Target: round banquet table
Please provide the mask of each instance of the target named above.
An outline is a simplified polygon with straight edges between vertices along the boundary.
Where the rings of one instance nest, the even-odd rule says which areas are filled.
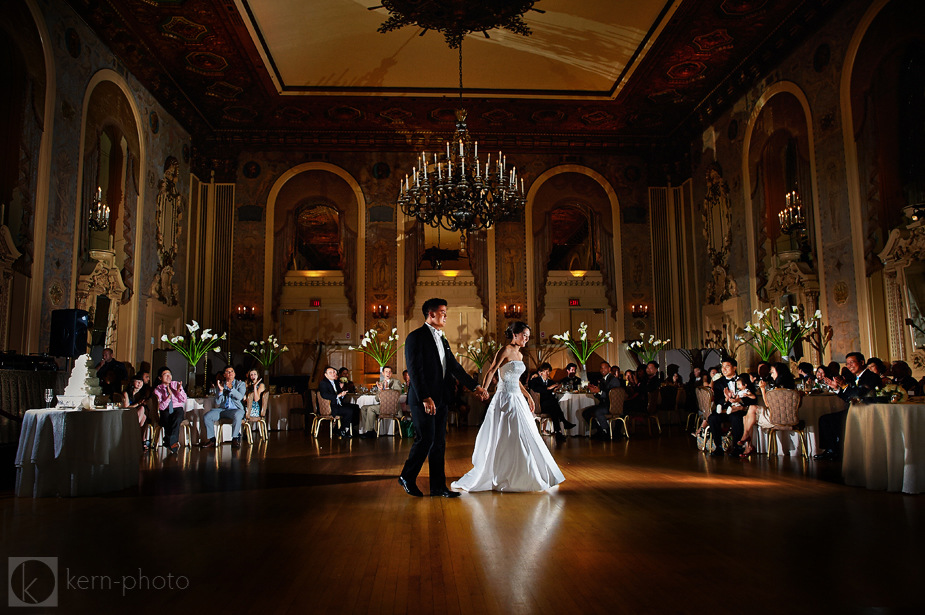
[[[21,497],[84,496],[121,490],[139,484],[140,459],[142,450],[141,433],[136,409],[67,410],[54,408],[27,411],[24,416],[15,463],[17,469],[16,494]]]
[[[845,435],[842,471],[846,484],[874,489],[914,494],[925,492],[925,404],[898,403],[894,404],[852,404],[848,412]]]
[[[581,416],[581,412],[584,408],[595,405],[599,402],[591,393],[576,393],[568,392],[559,396],[559,404],[567,421],[577,424],[570,430],[563,429],[564,433],[571,436],[588,435],[589,431],[588,425]]]

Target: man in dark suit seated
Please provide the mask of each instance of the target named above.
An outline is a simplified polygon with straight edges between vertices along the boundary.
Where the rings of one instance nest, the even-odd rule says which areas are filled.
[[[102,360],[96,365],[97,373],[97,377],[100,381],[100,387],[102,390],[102,394],[112,398],[114,394],[121,394],[123,384],[123,380],[127,378],[127,369],[123,363],[115,359],[111,348],[105,348],[102,353]]]
[[[819,418],[819,442],[820,452],[814,455],[814,459],[836,461],[841,459],[849,401],[861,398],[881,384],[881,378],[871,370],[867,369],[864,356],[861,352],[853,352],[846,355],[846,368],[854,377],[854,384],[848,384],[845,379],[840,376],[825,379],[825,383],[834,390],[839,397],[846,402],[844,411],[825,414]]]
[[[722,377],[713,382],[713,397],[715,405],[715,410],[708,419],[708,423],[713,440],[714,446],[713,456],[723,456],[725,453],[722,447],[722,428],[724,423],[730,423],[734,443],[740,442],[744,434],[744,418],[747,413],[746,409],[733,410],[731,401],[727,397],[724,391],[728,390],[736,394],[738,377],[736,359],[729,357],[725,357],[721,364]],[[740,455],[744,450],[740,445],[736,445],[728,452],[734,456]]]
[[[577,365],[574,363],[570,363],[565,366],[566,376],[559,381],[559,383],[563,389],[571,389],[578,390],[581,386],[581,380],[577,373]]]
[[[609,413],[610,406],[609,393],[611,389],[625,386],[618,367],[612,369],[608,362],[602,361],[600,368],[600,378],[597,386],[592,386],[592,390],[598,402],[596,405],[583,409],[582,416],[590,426],[593,418],[597,426],[596,434],[589,434],[592,439],[610,440],[605,416]]]
[[[339,434],[341,438],[348,438],[351,425],[353,437],[359,437],[359,428],[360,409],[358,405],[342,400],[348,393],[344,388],[342,383],[337,378],[337,370],[331,366],[327,366],[324,373],[326,377],[319,383],[319,392],[322,398],[330,402],[332,415],[341,417],[341,427]]]
[[[553,392],[561,385],[550,380],[551,367],[549,363],[544,362],[539,367],[537,374],[528,382],[528,389],[540,394],[540,406],[538,413],[549,415],[553,422],[556,441],[561,441],[565,439],[565,435],[561,433],[560,424],[564,424],[567,430],[576,426],[566,419]]]

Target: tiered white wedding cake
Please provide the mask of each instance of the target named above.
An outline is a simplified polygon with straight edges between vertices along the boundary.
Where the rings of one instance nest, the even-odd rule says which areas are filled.
[[[90,398],[88,405],[92,407],[96,396],[102,393],[99,380],[94,373],[92,360],[89,354],[84,354],[77,358],[63,395],[58,397],[59,406],[70,407],[82,406],[85,399]]]

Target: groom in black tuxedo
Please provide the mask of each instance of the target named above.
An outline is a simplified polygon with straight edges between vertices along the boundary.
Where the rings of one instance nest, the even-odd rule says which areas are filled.
[[[447,318],[447,301],[433,297],[425,302],[422,310],[426,319],[424,325],[409,334],[405,344],[405,356],[410,382],[407,398],[415,431],[415,440],[398,481],[409,495],[420,497],[424,495],[416,485],[416,478],[422,467],[425,459],[429,459],[430,491],[431,496],[457,497],[459,493],[451,491],[446,486],[444,463],[448,402],[453,398],[454,388],[451,376],[464,386],[475,391],[484,400],[488,398],[487,391],[476,383],[456,360],[443,334]]]

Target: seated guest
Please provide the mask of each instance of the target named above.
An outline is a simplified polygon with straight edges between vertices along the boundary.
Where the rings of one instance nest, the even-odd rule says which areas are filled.
[[[375,396],[377,403],[361,407],[362,422],[365,432],[363,437],[372,438],[376,437],[376,428],[381,405],[379,403],[379,392],[387,389],[402,393],[402,386],[398,379],[392,377],[393,371],[391,367],[385,365],[380,372],[380,377],[375,386],[376,391]]]
[[[892,369],[892,382],[904,388],[910,396],[922,395],[920,384],[914,379],[910,366],[904,361],[898,360],[893,362]]]
[[[577,364],[573,363],[568,363],[565,368],[566,374],[567,375],[558,382],[563,390],[578,390],[581,386],[581,380],[577,373]]]
[[[757,375],[757,380],[761,381],[770,382],[770,364],[766,361],[760,361],[757,365],[756,371]]]
[[[261,397],[266,389],[261,377],[256,369],[252,369],[247,373],[246,378],[245,400],[244,407],[249,418],[258,419],[261,417]]]
[[[802,384],[802,389],[805,391],[809,391],[814,387],[815,381],[814,371],[812,364],[805,362],[801,362],[798,366],[798,376]]]
[[[795,389],[796,385],[794,377],[785,364],[781,362],[770,364],[769,371],[769,376],[767,380],[763,380],[758,384],[765,390],[772,390],[778,388]]]
[[[677,388],[682,388],[684,385],[683,379],[678,372],[674,372],[669,378],[668,376],[667,384],[673,386]]]
[[[402,375],[402,393],[407,393],[408,389],[410,385],[410,376],[408,370],[403,370]]]
[[[172,381],[172,374],[168,367],[161,367],[157,379],[158,383],[154,390],[154,394],[158,401],[159,419],[159,424],[164,431],[164,446],[172,453],[177,451],[179,446],[179,427],[184,418],[185,404],[187,396],[180,381]]]
[[[655,392],[661,387],[662,381],[661,375],[659,371],[659,366],[658,362],[653,360],[648,362],[645,366],[645,374],[646,378],[644,386],[647,392]]]
[[[636,372],[629,370],[625,372],[625,384],[627,396],[624,402],[624,416],[630,414],[644,412],[647,406],[647,397],[644,390],[639,384],[637,379]]]
[[[717,375],[720,375],[720,369],[716,367],[711,367],[708,373],[709,378],[708,382],[711,387],[713,382]]]
[[[232,447],[236,448],[240,446],[241,440],[241,425],[246,413],[243,403],[247,393],[245,382],[237,380],[234,368],[230,366],[223,371],[222,377],[217,380],[212,409],[203,416],[208,440],[200,446],[206,448],[214,447],[216,443],[214,423],[220,419],[232,419]]]
[[[736,383],[737,389],[734,394],[725,388],[724,393],[730,402],[730,412],[738,412],[744,410],[746,414],[743,420],[743,437],[736,443],[740,447],[744,447],[739,456],[746,457],[755,452],[755,448],[752,443],[752,431],[758,415],[763,409],[766,414],[766,409],[756,405],[757,401],[754,384],[752,383],[750,374],[744,373],[739,376]],[[770,370],[774,371],[773,365]]]
[[[620,375],[619,367],[616,367],[616,374],[607,361],[601,362],[599,384],[590,388],[599,402],[582,410],[582,418],[591,426],[593,418],[597,426],[597,432],[589,435],[592,439],[610,440],[606,417],[610,409],[609,391],[624,386],[624,382]],[[624,402],[624,413],[627,407]]]
[[[723,423],[730,423],[733,439],[737,443],[742,441],[744,432],[744,419],[747,412],[743,409],[734,409],[725,392],[727,389],[734,395],[738,390],[737,362],[734,358],[726,357],[721,364],[722,376],[716,379],[713,384],[713,397],[716,408],[707,420],[710,428],[714,444],[713,456],[723,456],[725,452],[722,446]],[[737,445],[728,452],[732,455],[739,455],[744,451]]]
[[[128,409],[132,409],[136,410],[138,416],[139,424],[142,428],[149,421],[146,413],[147,407],[147,402],[151,395],[150,387],[145,386],[144,379],[140,373],[134,376],[130,384],[123,393],[122,407]],[[150,446],[150,440],[145,440],[143,444],[145,450],[148,450]]]
[[[344,388],[344,383],[337,378],[338,372],[332,366],[327,366],[324,373],[325,377],[319,382],[319,395],[330,402],[332,415],[341,417],[341,427],[338,434],[341,438],[348,438],[352,427],[354,438],[359,436],[359,428],[360,407],[343,399],[349,392]]]
[[[566,419],[553,392],[561,386],[550,379],[551,367],[550,363],[544,362],[539,367],[535,376],[529,380],[527,388],[540,394],[540,407],[534,411],[538,414],[548,414],[553,422],[556,441],[561,441],[565,439],[565,435],[561,431],[561,424],[565,425],[566,429],[573,429],[575,425]]]
[[[853,352],[846,355],[846,368],[854,377],[854,384],[848,384],[842,377],[838,376],[826,380],[826,384],[832,389],[837,391],[837,395],[845,401],[845,410],[822,415],[819,419],[819,444],[821,452],[815,455],[813,459],[822,460],[837,460],[841,458],[848,408],[848,404],[851,400],[863,397],[870,391],[880,386],[880,378],[867,368],[863,353]]]
[[[114,359],[112,348],[105,348],[102,353],[102,360],[96,365],[96,373],[99,380],[102,393],[111,399],[116,395],[121,392],[123,380],[127,379],[127,370],[124,364]]]
[[[867,362],[866,366],[869,371],[871,371],[881,379],[881,387],[891,383],[891,380],[887,372],[887,370],[882,360],[876,357],[871,357]]]
[[[350,373],[348,368],[342,366],[337,374],[337,378],[343,386],[343,390],[348,393],[352,394],[356,393],[356,388],[354,384],[350,379]]]

